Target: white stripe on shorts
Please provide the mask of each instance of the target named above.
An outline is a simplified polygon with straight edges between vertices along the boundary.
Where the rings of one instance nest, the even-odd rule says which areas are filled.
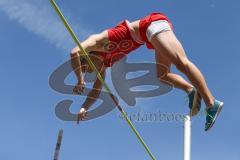
[[[165,20],[157,20],[159,21],[155,21],[150,24],[146,32],[146,33],[149,43],[151,40],[156,34],[161,33],[163,32],[172,30],[169,23]]]

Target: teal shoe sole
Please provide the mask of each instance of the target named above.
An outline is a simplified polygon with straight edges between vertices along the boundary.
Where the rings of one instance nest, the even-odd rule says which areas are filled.
[[[194,95],[193,104],[192,108],[190,108],[190,117],[193,117],[197,115],[201,109],[201,102],[202,98],[200,94],[199,94],[197,90]]]

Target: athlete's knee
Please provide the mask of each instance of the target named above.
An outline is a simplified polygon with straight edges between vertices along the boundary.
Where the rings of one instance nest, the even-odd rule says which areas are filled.
[[[168,77],[168,73],[165,74],[157,78],[162,82],[163,82],[167,81]]]
[[[164,80],[168,79],[169,69],[165,69],[165,70],[158,71],[157,74],[157,78],[161,81],[166,81]]]
[[[190,63],[191,63],[187,57],[180,57],[182,58],[178,58],[178,59],[175,63],[175,65],[179,71],[184,72],[182,73],[186,73],[188,69]]]
[[[172,83],[170,81],[171,78],[169,76],[170,73],[169,72],[167,73],[162,76],[158,78],[160,82],[161,82],[168,85],[172,86]]]

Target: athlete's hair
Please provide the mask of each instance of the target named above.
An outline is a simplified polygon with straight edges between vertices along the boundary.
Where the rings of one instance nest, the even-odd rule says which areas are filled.
[[[82,65],[87,64],[88,64],[88,63],[87,59],[85,55],[81,55],[80,58],[81,64],[84,64]],[[90,51],[88,55],[90,56],[95,54],[94,50],[93,52],[92,50],[91,53]]]
[[[88,55],[95,66],[96,65],[100,65],[101,62],[103,62],[103,61],[102,57],[99,55],[101,53],[96,51],[92,51],[88,53]],[[80,58],[81,65],[89,65],[87,58],[85,55],[81,55]],[[103,64],[105,63],[103,63],[101,63]]]

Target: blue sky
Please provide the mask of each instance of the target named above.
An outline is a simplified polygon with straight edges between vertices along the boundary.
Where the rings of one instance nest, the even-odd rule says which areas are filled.
[[[54,70],[68,59],[68,53],[74,45],[71,39],[48,2],[43,0],[0,0],[0,41],[1,47],[0,70],[1,76],[0,91],[0,159],[8,160],[19,159],[29,160],[33,159],[37,160],[52,159],[59,128],[64,128],[64,136],[60,159],[65,160],[84,159],[88,160],[97,159],[112,159],[116,160],[145,159],[150,159],[125,122],[119,119],[119,114],[116,109],[103,117],[76,125],[75,123],[61,121],[55,115],[54,110],[57,103],[65,98],[75,99],[73,110],[77,111],[84,99],[58,93],[52,90],[48,83],[49,77]],[[192,159],[196,160],[209,159],[227,160],[225,159],[240,160],[240,142],[239,137],[240,133],[239,118],[240,107],[237,102],[240,97],[238,92],[240,88],[239,81],[240,76],[239,51],[240,20],[238,16],[240,12],[240,2],[236,0],[228,1],[219,0],[185,1],[149,1],[141,0],[125,1],[107,0],[103,1],[83,0],[66,1],[62,0],[58,3],[81,40],[92,34],[113,26],[123,19],[134,20],[144,16],[154,11],[158,11],[166,13],[172,21],[178,38],[182,41],[188,56],[201,70],[206,77],[208,84],[215,96],[225,102],[225,107],[214,128],[208,133],[203,132],[204,122],[203,114],[193,120]],[[134,123],[157,159],[162,160],[183,159],[183,130],[181,122],[162,122],[160,123]],[[184,103],[185,93],[176,89],[166,95],[145,99],[138,99],[136,106],[130,108],[122,101],[124,108],[129,112],[138,111],[147,112],[186,113],[187,109]],[[145,61],[154,61],[154,54],[143,47],[129,55],[129,60],[134,62]],[[75,84],[75,78],[70,78],[69,82]],[[107,82],[111,85],[111,80],[108,78]]]

